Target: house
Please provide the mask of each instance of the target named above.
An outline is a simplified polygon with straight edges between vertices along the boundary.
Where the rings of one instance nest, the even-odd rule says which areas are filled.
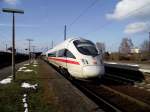
[[[130,51],[130,53],[137,54],[141,53],[140,52],[140,49],[138,48],[131,48]]]

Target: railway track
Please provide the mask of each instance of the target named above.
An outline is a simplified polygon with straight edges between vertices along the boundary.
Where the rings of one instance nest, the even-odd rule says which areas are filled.
[[[123,77],[119,77],[111,75],[107,75],[109,76],[104,78],[103,79],[89,82],[84,82],[76,80],[72,81],[72,80],[70,81],[86,95],[90,98],[102,108],[103,108],[104,111],[119,112],[146,112],[150,111],[150,100],[147,100],[148,96],[150,96],[149,94],[146,94],[141,91],[142,90],[137,90],[132,93],[133,88],[132,84],[133,85],[135,81]],[[145,99],[144,97],[141,98],[140,96],[142,96],[145,95]],[[138,91],[138,95],[136,95],[136,94]],[[140,92],[142,94],[140,95],[139,94]],[[112,78],[107,78],[110,77]],[[121,88],[123,89],[120,89]]]
[[[88,81],[88,82],[77,80],[71,80],[65,75],[61,73],[65,78],[66,78],[74,85],[79,89],[87,96],[95,102],[101,108],[105,111],[108,112],[149,112],[150,110],[150,93],[142,91],[139,89],[133,87],[135,81],[137,80],[132,80],[121,76],[117,77],[116,75],[111,74],[107,74],[107,76],[102,78],[101,80]],[[58,68],[57,71],[59,72]]]
[[[138,81],[131,79],[121,76],[119,76],[112,74],[107,74],[102,78],[105,80],[109,80],[114,81],[120,84],[134,84],[135,82],[139,82]]]
[[[122,80],[126,81],[125,80],[129,82],[136,82],[134,81],[139,82],[140,82],[144,80],[145,80],[145,78],[142,72],[138,70],[139,69],[135,67],[123,66],[124,65],[120,66],[116,65],[117,66],[108,65],[110,66],[106,65],[105,64],[105,68],[106,76],[113,77],[117,78],[116,79],[120,78],[118,79]]]
[[[140,100],[130,96],[126,94],[116,90],[108,86],[102,84],[98,85],[94,83],[95,84],[82,82],[76,81],[78,82],[74,82],[74,85],[82,91],[89,97],[94,101],[100,106],[101,106],[101,103],[105,104],[105,106],[103,106],[105,111],[122,112],[146,112],[150,111],[150,106],[149,104],[144,102]]]
[[[105,99],[91,90],[86,87],[82,85],[79,84],[81,83],[75,83],[74,81],[74,85],[78,88],[85,94],[90,98],[97,104],[100,106],[100,109],[101,107],[104,111],[109,112],[107,111],[116,112],[122,112],[119,108],[115,106]]]

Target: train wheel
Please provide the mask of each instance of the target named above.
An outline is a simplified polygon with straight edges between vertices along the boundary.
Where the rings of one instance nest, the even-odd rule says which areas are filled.
[[[69,80],[74,80],[74,76],[73,78],[69,73]]]
[[[64,74],[63,69],[60,65],[58,68],[58,69],[61,74]]]
[[[70,80],[74,80],[74,77],[71,76],[67,69],[63,69],[65,70],[65,73],[68,79]]]

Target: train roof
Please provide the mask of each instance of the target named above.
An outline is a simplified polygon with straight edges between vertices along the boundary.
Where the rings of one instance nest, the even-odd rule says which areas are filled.
[[[52,49],[50,49],[46,52],[51,52],[62,49],[63,48],[66,48],[66,45],[72,41],[77,40],[84,40],[84,38],[83,38],[77,37],[79,38],[69,38],[64,41],[61,43],[57,45]],[[86,39],[85,38],[85,40],[86,40]],[[64,47],[62,47],[62,46],[63,46]]]

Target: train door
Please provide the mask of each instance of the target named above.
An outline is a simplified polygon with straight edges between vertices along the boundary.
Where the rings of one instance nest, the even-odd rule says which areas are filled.
[[[65,53],[65,49],[60,49],[62,50],[59,50],[57,55],[58,59],[58,65],[62,68],[66,68],[66,60],[65,62],[66,58]]]
[[[65,59],[64,64],[64,68],[68,69],[67,68],[67,59],[66,52],[67,54],[67,49],[64,49],[64,57]]]
[[[76,60],[76,58],[71,51],[70,51],[66,49],[66,64],[68,71],[71,75],[72,76],[74,76],[80,72],[78,71],[77,70],[77,65],[79,64]]]

